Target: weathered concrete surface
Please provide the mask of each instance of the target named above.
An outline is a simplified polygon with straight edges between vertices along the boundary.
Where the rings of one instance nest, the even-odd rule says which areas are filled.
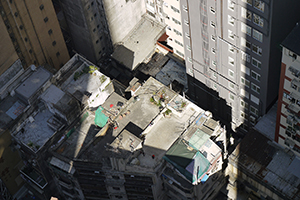
[[[143,14],[147,13],[146,12],[145,2],[142,0],[133,1],[117,0],[103,0],[104,7],[108,24],[110,31],[112,43],[115,44],[122,41],[124,37],[128,34],[141,19]]]

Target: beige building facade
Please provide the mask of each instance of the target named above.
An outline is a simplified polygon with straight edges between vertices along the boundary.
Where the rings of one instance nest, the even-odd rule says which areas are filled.
[[[1,51],[5,52],[9,57],[1,53],[4,58],[1,58],[0,72],[2,73],[7,69],[19,58],[21,61],[23,67],[26,68],[32,64],[37,65],[43,65],[47,63],[53,68],[58,69],[69,60],[69,55],[56,15],[52,2],[49,0],[45,1],[35,0],[16,1],[8,0],[1,0],[0,3],[1,20],[0,25],[3,28],[1,32]]]

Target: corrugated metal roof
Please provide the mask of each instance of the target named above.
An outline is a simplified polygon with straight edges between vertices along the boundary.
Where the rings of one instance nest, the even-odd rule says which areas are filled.
[[[255,130],[251,130],[245,137],[235,150],[230,156],[230,163],[234,162],[240,167],[237,167],[251,173],[257,178],[261,180],[262,184],[267,184],[272,189],[279,194],[281,194],[289,199],[300,199],[300,160],[290,153],[283,150],[277,146],[270,140],[265,136]]]

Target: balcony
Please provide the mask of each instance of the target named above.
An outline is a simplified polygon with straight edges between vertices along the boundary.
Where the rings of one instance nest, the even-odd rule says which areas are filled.
[[[42,175],[34,169],[30,167],[25,167],[21,170],[20,171],[23,176],[25,180],[29,180],[30,181],[36,185],[41,189],[43,190],[46,186],[48,184]]]
[[[290,66],[288,69],[290,72],[291,70],[292,75],[293,75],[297,78],[299,78],[300,74],[300,71],[298,70],[294,67]]]

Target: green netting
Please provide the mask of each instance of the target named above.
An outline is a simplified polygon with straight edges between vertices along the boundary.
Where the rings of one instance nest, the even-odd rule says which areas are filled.
[[[199,129],[197,129],[197,130],[190,139],[189,141],[189,145],[190,145],[194,148],[198,150],[199,150],[204,143],[210,138],[210,136],[201,130]]]
[[[74,126],[71,130],[68,130],[70,131],[66,134],[67,138],[71,136],[71,135],[75,130]]]
[[[108,118],[102,111],[103,109],[100,105],[96,111],[95,116],[95,117],[94,121],[96,125],[102,128],[103,127],[104,127],[108,120]]]

